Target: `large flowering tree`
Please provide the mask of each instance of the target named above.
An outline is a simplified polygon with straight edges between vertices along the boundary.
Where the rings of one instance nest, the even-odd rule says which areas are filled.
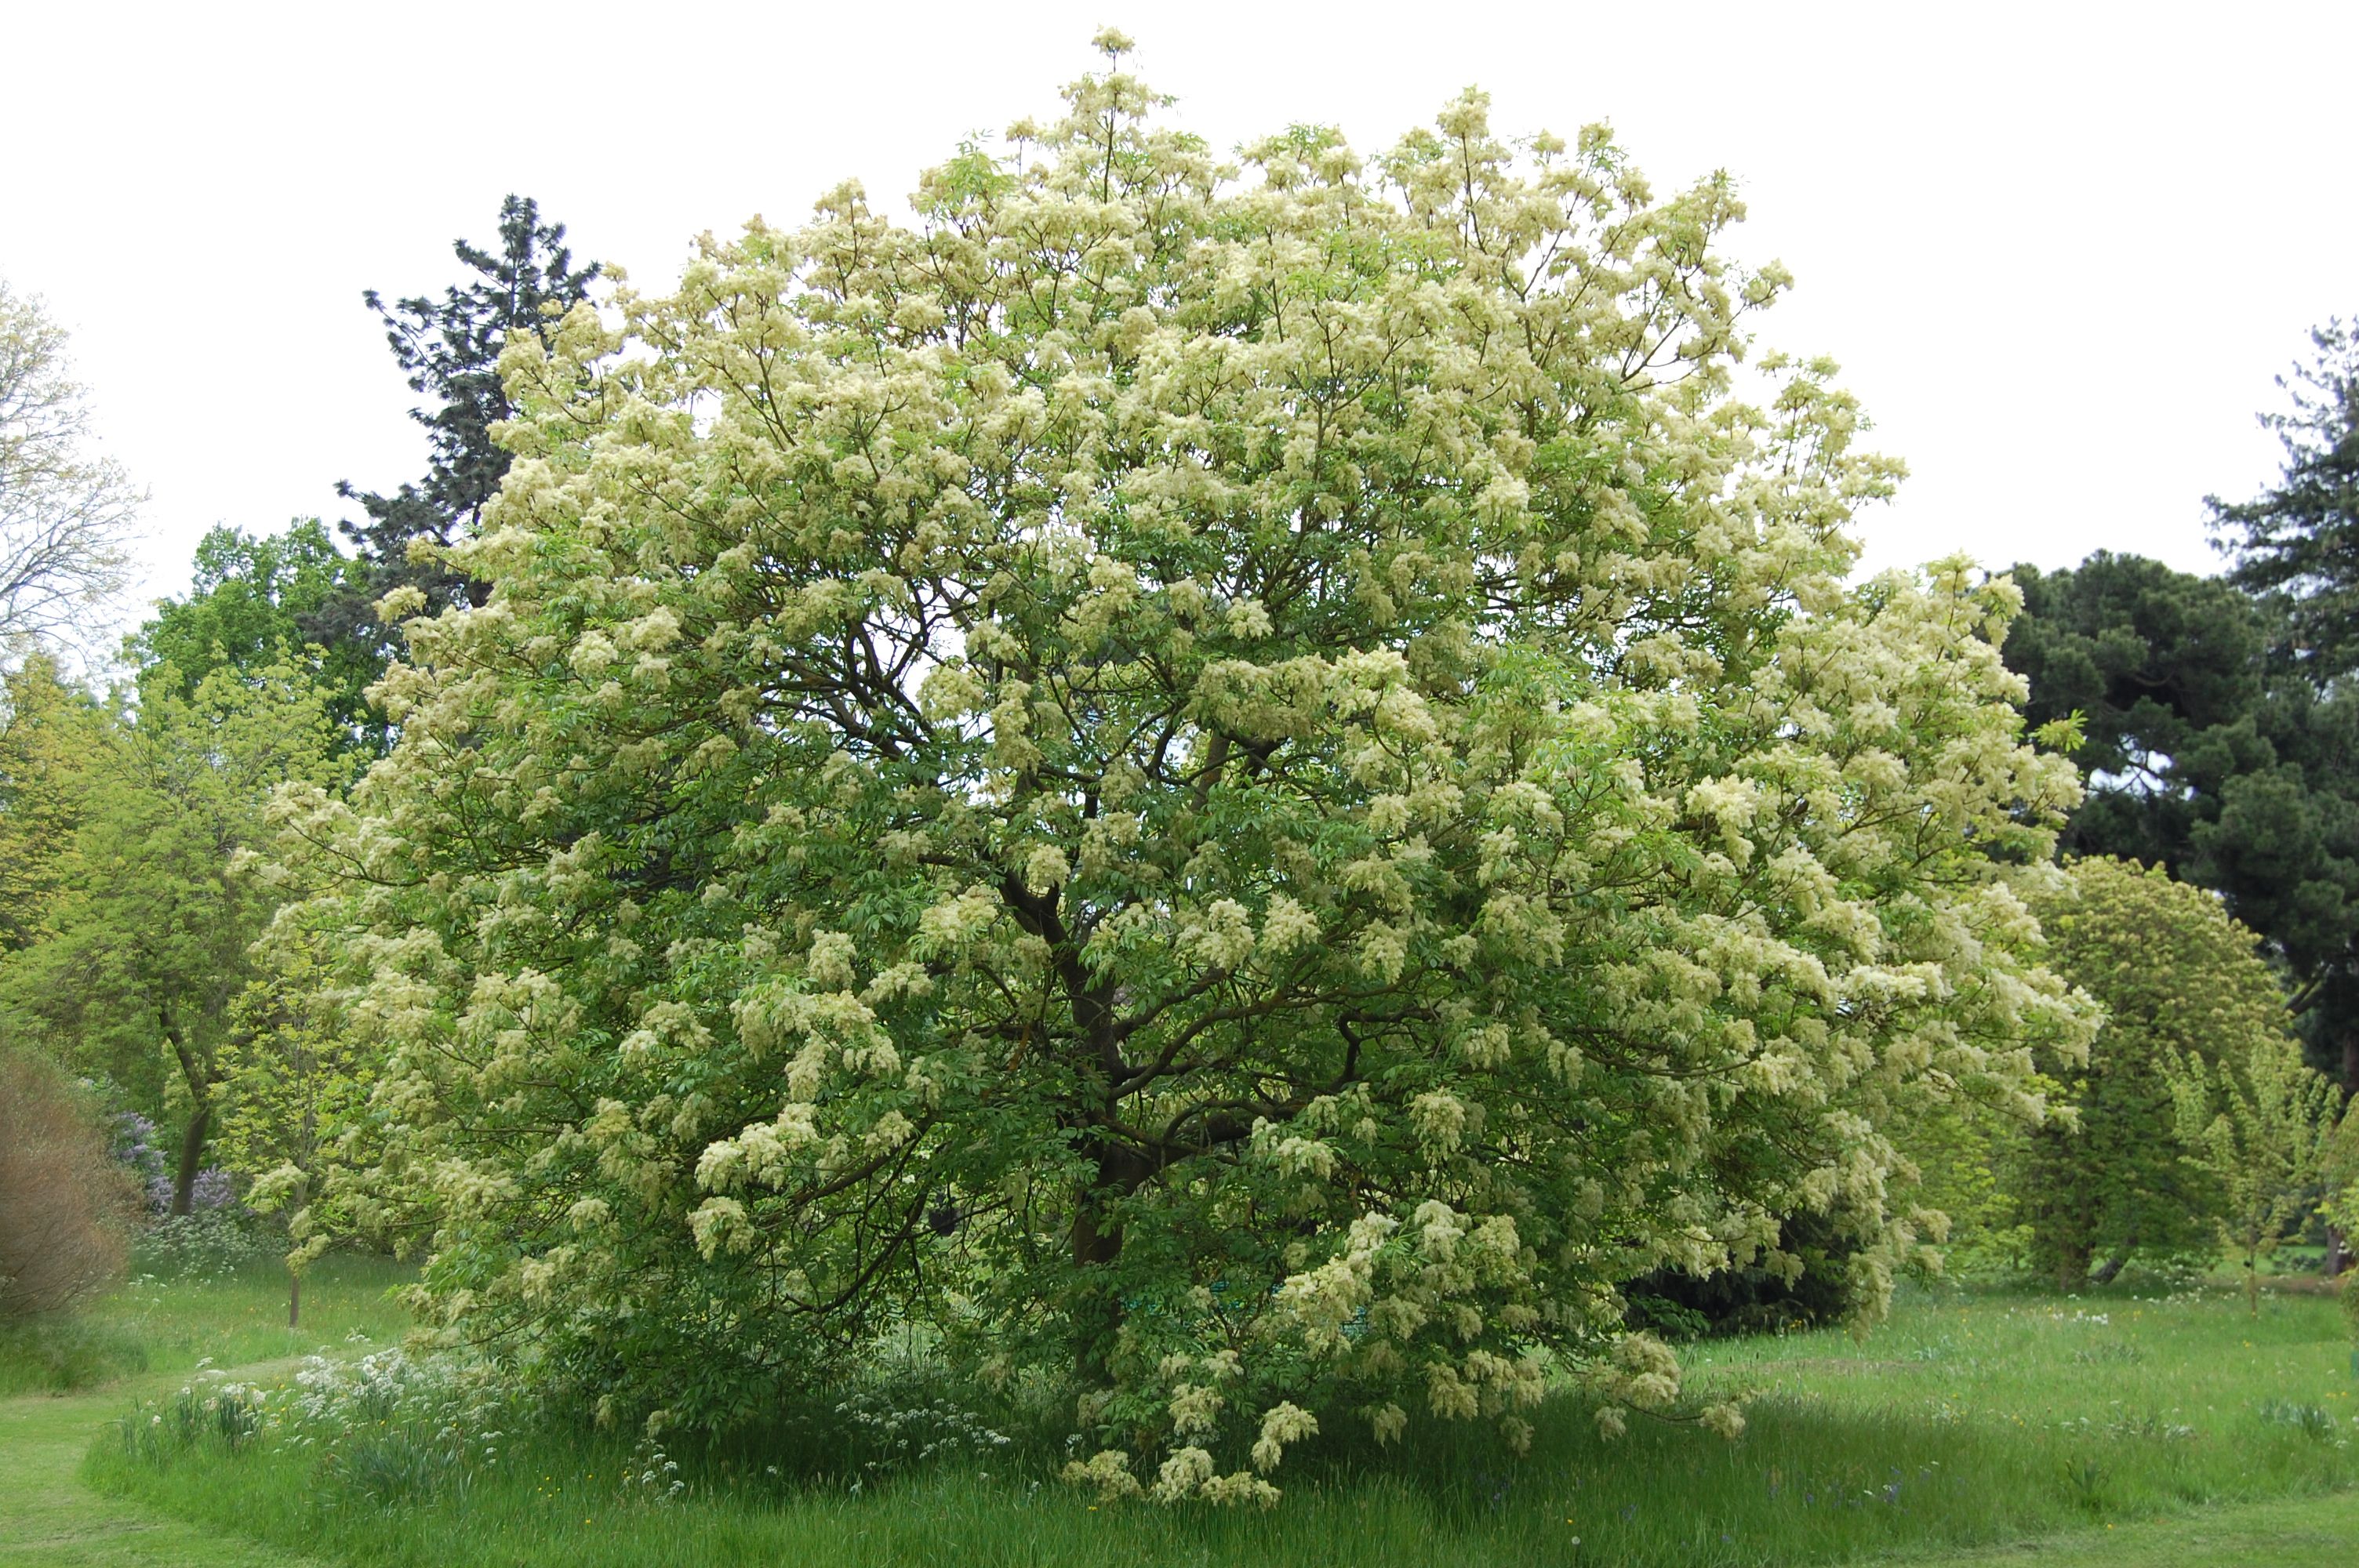
[[[955,1353],[1078,1381],[1084,1419],[1152,1451],[1162,1496],[1244,1497],[1319,1420],[1521,1419],[1549,1360],[1594,1367],[1611,1400],[1669,1405],[1677,1374],[1656,1346],[1621,1341],[1618,1283],[1668,1262],[1700,1271],[1775,1247],[1781,1214],[1822,1210],[1856,1239],[1855,1286],[1871,1310],[1924,1231],[1879,1124],[1912,1098],[1969,1094],[2023,1103],[2027,1044],[2080,1030],[2064,989],[2018,956],[2034,934],[2013,884],[2045,857],[2072,770],[2024,746],[1994,643],[2016,598],[1958,564],[1847,591],[1852,511],[1893,483],[1822,365],[1767,362],[1748,400],[1740,320],[1782,287],[1714,248],[1742,209],[1723,178],[1658,199],[1604,134],[1502,142],[1473,93],[1375,160],[1300,127],[1218,160],[1115,63],[1071,88],[1066,115],[929,172],[905,224],[839,189],[807,226],[707,241],[672,293],[620,292],[507,356],[516,465],[460,570],[497,586],[487,605],[410,622],[411,657],[380,688],[402,738],[346,806],[317,795],[282,806],[344,938],[358,1007],[393,1043],[377,1104],[395,1125],[373,1217],[429,1236],[424,1294],[455,1330],[538,1358],[631,1410],[720,1422],[913,1319]],[[1123,1490],[1129,1462],[1110,1449],[1093,1474]]]

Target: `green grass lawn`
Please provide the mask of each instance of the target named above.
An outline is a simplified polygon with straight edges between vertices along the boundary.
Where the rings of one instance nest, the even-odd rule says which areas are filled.
[[[255,1260],[213,1281],[169,1281],[138,1275],[73,1317],[0,1329],[0,1394],[78,1390],[145,1372],[186,1375],[207,1357],[218,1365],[242,1365],[353,1344],[357,1336],[389,1344],[401,1335],[408,1320],[386,1292],[412,1277],[413,1271],[383,1259],[332,1255],[318,1263],[306,1283],[300,1327],[288,1328],[286,1271],[275,1260]]]
[[[288,1366],[291,1357],[327,1346],[352,1348],[357,1334],[384,1344],[398,1336],[407,1320],[386,1297],[386,1288],[409,1277],[408,1271],[378,1260],[332,1257],[320,1263],[307,1286],[305,1326],[292,1333],[285,1326],[285,1274],[274,1264],[257,1264],[210,1283],[134,1281],[103,1299],[77,1319],[0,1332],[0,1568],[292,1568],[310,1561],[239,1533],[168,1518],[121,1498],[94,1491],[80,1478],[93,1438],[136,1398],[178,1389],[203,1360]]]
[[[1288,1465],[1288,1499],[1271,1514],[1104,1505],[1049,1480],[1057,1455],[914,1472],[851,1490],[844,1478],[771,1479],[757,1452],[704,1464],[681,1454],[686,1490],[667,1502],[623,1438],[502,1437],[497,1460],[451,1475],[424,1498],[389,1507],[366,1500],[317,1454],[263,1439],[233,1454],[201,1444],[162,1466],[129,1459],[119,1436],[101,1434],[81,1475],[123,1505],[294,1549],[327,1542],[350,1563],[495,1568],[667,1563],[968,1564],[1793,1563],[1876,1560],[2020,1562],[2026,1540],[2047,1564],[2351,1562],[2359,1552],[2359,1408],[2345,1327],[2331,1299],[2273,1293],[2249,1320],[2238,1297],[2216,1291],[2160,1300],[2116,1291],[2082,1299],[1944,1291],[1907,1295],[1889,1323],[1861,1341],[1831,1332],[1689,1347],[1693,1383],[1752,1395],[1750,1430],[1734,1445],[1696,1430],[1636,1424],[1620,1443],[1603,1443],[1571,1400],[1549,1411],[1531,1456],[1518,1461],[1473,1435],[1380,1457],[1340,1447]],[[777,1453],[786,1472],[826,1475],[828,1454]],[[242,1336],[243,1311],[222,1306],[210,1320]]]

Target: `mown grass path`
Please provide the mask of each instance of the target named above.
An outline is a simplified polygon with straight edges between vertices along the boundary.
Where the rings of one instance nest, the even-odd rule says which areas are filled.
[[[2146,1520],[2114,1529],[2071,1533],[1973,1553],[1910,1560],[1928,1568],[2347,1568],[2359,1559],[2359,1492],[2279,1500]]]
[[[127,1500],[103,1496],[83,1484],[79,1474],[85,1454],[103,1422],[125,1408],[133,1396],[164,1380],[147,1379],[99,1391],[68,1396],[27,1395],[0,1400],[0,1568],[319,1568],[319,1559],[295,1556],[259,1542],[208,1530],[148,1511]]]

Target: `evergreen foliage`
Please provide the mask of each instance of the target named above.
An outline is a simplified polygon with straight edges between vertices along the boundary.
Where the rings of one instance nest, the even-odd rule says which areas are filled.
[[[389,305],[374,288],[363,296],[385,326],[389,348],[413,391],[433,400],[411,413],[429,437],[429,463],[423,478],[386,495],[339,483],[339,493],[360,503],[365,521],[343,524],[366,568],[311,615],[306,636],[332,648],[352,642],[388,657],[397,650],[392,632],[375,616],[375,600],[399,587],[415,587],[434,605],[481,601],[486,586],[453,569],[446,549],[475,531],[511,460],[494,438],[494,427],[512,414],[497,365],[506,345],[526,337],[545,347],[555,319],[583,299],[601,271],[596,264],[575,269],[561,223],[544,223],[532,199],[510,194],[501,205],[496,245],[484,249],[462,239],[453,242],[454,255],[473,276],[441,294],[401,298]]]
[[[2007,635],[2006,660],[2029,679],[2027,719],[2038,726],[2081,716],[2084,741],[2073,758],[2087,775],[2088,795],[2064,833],[2067,849],[2164,864],[2174,875],[2224,894],[2234,915],[2264,936],[2293,983],[2291,1003],[2314,1065],[2359,1087],[2359,685],[2344,682],[2321,692],[2305,670],[2271,656],[2286,637],[2276,603],[2254,600],[2229,583],[2177,572],[2154,560],[2098,553],[2071,571],[2015,568],[2027,609]]]
[[[2337,319],[2311,331],[2311,357],[2277,383],[2289,396],[2290,410],[2263,415],[2261,423],[2278,436],[2286,456],[2278,484],[2252,501],[2234,503],[2210,498],[2215,536],[2236,560],[2231,578],[2238,586],[2288,601],[2284,648],[2321,687],[2359,673],[2359,331]]]

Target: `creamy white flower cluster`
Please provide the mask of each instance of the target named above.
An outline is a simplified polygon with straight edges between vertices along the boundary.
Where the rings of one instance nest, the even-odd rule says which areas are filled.
[[[720,1418],[697,1391],[836,1376],[875,1321],[910,1321],[1080,1392],[1112,1440],[1074,1472],[1109,1492],[1266,1502],[1285,1456],[1348,1415],[1389,1442],[1413,1421],[1492,1421],[1520,1443],[1553,1368],[1593,1367],[1604,1409],[1687,1412],[1667,1351],[1622,1335],[1621,1285],[1658,1267],[1801,1266],[1777,1248],[1783,1216],[1828,1216],[1865,1313],[1940,1231],[1892,1133],[1914,1109],[1963,1096],[2038,1115],[2029,1052],[2086,1038],[2082,1006],[2039,967],[2027,911],[2073,770],[2024,744],[1998,646],[2017,596],[1958,561],[1851,588],[1851,515],[1895,482],[1827,365],[1764,357],[1752,382],[1743,321],[1785,287],[1717,249],[1741,209],[1724,179],[1658,198],[1603,132],[1508,143],[1475,93],[1374,159],[1316,129],[1277,135],[1223,166],[1119,68],[1077,83],[1063,118],[929,171],[906,225],[840,189],[809,225],[705,240],[675,289],[581,309],[507,356],[516,462],[482,535],[453,552],[491,602],[408,622],[410,654],[380,688],[403,740],[346,801],[292,792],[279,803],[291,866],[323,887],[301,918],[338,935],[349,1011],[384,1041],[386,1155],[341,1200],[430,1248],[426,1300],[454,1337],[523,1336],[658,1423]]]

